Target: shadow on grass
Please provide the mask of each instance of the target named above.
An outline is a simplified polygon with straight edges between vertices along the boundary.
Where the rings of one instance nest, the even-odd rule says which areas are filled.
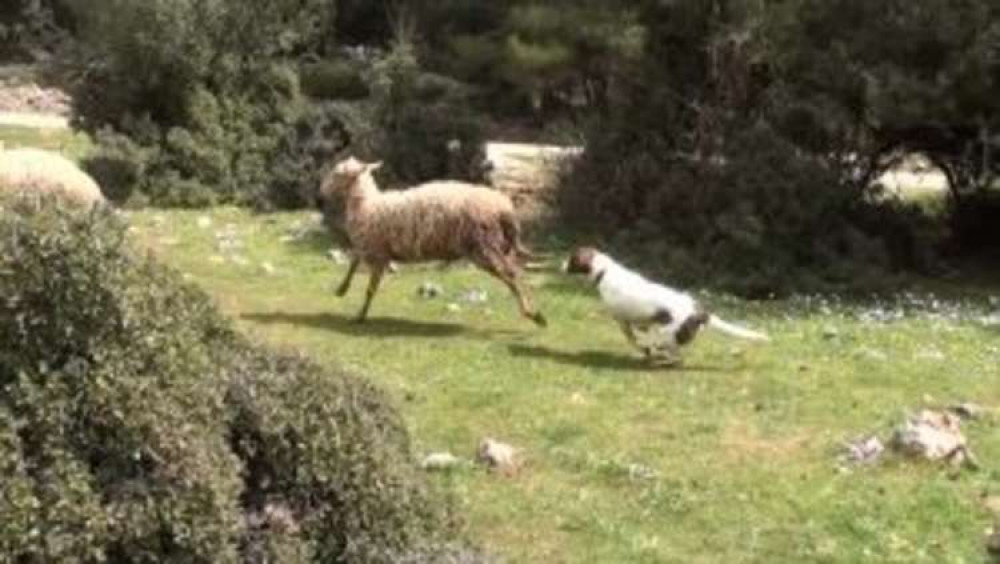
[[[463,336],[489,337],[503,335],[518,335],[515,331],[492,330],[481,330],[450,322],[423,321],[390,317],[370,317],[363,323],[358,323],[354,317],[332,313],[290,313],[274,312],[272,313],[246,313],[240,316],[242,320],[264,324],[281,324],[296,325],[335,332],[351,336],[361,336],[398,338],[413,337],[435,338]]]
[[[684,372],[725,372],[726,370],[714,367],[683,365],[679,367],[659,367],[651,365],[645,360],[628,354],[617,354],[604,351],[582,351],[576,352],[560,351],[544,347],[515,344],[508,347],[511,354],[516,357],[529,357],[550,360],[558,363],[588,368],[605,369],[619,371],[640,371],[644,372],[657,371]]]

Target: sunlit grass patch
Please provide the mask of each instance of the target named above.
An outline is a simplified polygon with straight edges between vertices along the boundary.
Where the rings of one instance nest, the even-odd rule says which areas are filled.
[[[332,290],[346,269],[326,255],[329,244],[314,215],[299,213],[260,215],[225,207],[209,211],[148,211],[129,213],[135,238],[208,290],[241,325],[270,341],[302,349],[320,361],[342,364],[365,374],[387,390],[403,410],[419,452],[448,451],[470,460],[480,439],[491,436],[523,449],[527,466],[512,478],[469,466],[439,477],[464,509],[473,538],[513,562],[982,562],[984,530],[991,521],[981,496],[1000,492],[1000,420],[994,414],[964,429],[984,468],[976,473],[888,457],[882,465],[844,469],[839,461],[843,442],[868,433],[885,437],[910,411],[965,401],[1000,408],[1000,307],[995,286],[981,285],[970,293],[955,285],[860,301],[818,296],[775,302],[748,302],[708,293],[702,298],[724,317],[766,330],[775,341],[766,346],[749,345],[706,332],[687,352],[685,368],[650,370],[629,350],[614,323],[603,314],[591,288],[561,275],[556,269],[563,247],[558,245],[543,270],[528,274],[528,282],[551,327],[542,331],[520,318],[505,288],[468,264],[407,266],[387,278],[372,307],[369,324],[351,322],[362,302],[366,275],[362,271],[347,298],[337,299]],[[432,300],[421,297],[417,289],[428,280],[441,286],[445,294]],[[462,299],[469,290],[484,290],[488,298],[481,304]]]

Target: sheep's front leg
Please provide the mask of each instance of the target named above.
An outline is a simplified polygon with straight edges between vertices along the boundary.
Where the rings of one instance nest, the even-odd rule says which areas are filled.
[[[372,265],[364,304],[357,317],[356,321],[360,323],[366,320],[368,311],[374,296],[378,289],[381,280],[386,269],[386,264],[380,264],[378,265]]]
[[[360,263],[360,259],[356,257],[352,258],[345,276],[336,291],[336,296],[343,297],[349,290],[355,272]]]

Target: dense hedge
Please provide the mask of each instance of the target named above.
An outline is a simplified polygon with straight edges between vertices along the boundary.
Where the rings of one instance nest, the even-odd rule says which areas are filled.
[[[796,54],[787,37],[798,32],[798,11],[812,3],[794,2],[772,5],[736,0],[715,3],[683,0],[668,3],[644,2],[640,20],[649,33],[634,76],[620,76],[609,111],[588,130],[585,155],[563,182],[559,200],[565,219],[580,227],[599,231],[617,251],[646,255],[645,264],[658,265],[675,280],[713,285],[760,297],[800,290],[872,288],[893,280],[892,274],[903,269],[927,269],[934,265],[936,231],[916,207],[884,198],[869,183],[886,165],[865,151],[873,145],[865,126],[864,101],[833,90],[858,87],[846,73],[827,74],[835,65],[812,69],[821,75],[804,82],[786,59]]]
[[[113,0],[98,13],[81,10],[77,67],[82,78],[74,94],[75,123],[95,136],[98,150],[84,164],[116,201],[174,206],[201,206],[224,202],[247,204],[266,209],[313,205],[322,171],[334,160],[351,152],[386,161],[388,176],[409,183],[447,175],[464,174],[470,167],[447,167],[456,157],[468,161],[477,156],[481,139],[476,122],[463,108],[468,105],[450,89],[423,89],[416,58],[403,56],[403,46],[387,52],[378,49],[336,50],[332,41],[337,3],[330,0],[254,0],[247,2]],[[456,154],[447,150],[451,139],[460,139],[468,150]]]
[[[2,519],[0,526],[0,553],[17,562],[121,561],[248,562],[389,562],[403,560],[409,554],[442,554],[451,530],[447,506],[426,489],[412,462],[406,433],[395,411],[377,389],[348,373],[320,367],[299,356],[274,352],[250,343],[234,331],[202,292],[181,280],[178,274],[127,247],[125,226],[108,212],[81,215],[45,205],[6,202],[0,220],[0,455]]]

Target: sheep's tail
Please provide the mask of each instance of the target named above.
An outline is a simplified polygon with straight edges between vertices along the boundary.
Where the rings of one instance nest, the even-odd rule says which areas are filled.
[[[769,342],[770,338],[765,334],[727,322],[714,315],[710,315],[708,321],[708,326],[721,332],[734,337],[761,342]]]

